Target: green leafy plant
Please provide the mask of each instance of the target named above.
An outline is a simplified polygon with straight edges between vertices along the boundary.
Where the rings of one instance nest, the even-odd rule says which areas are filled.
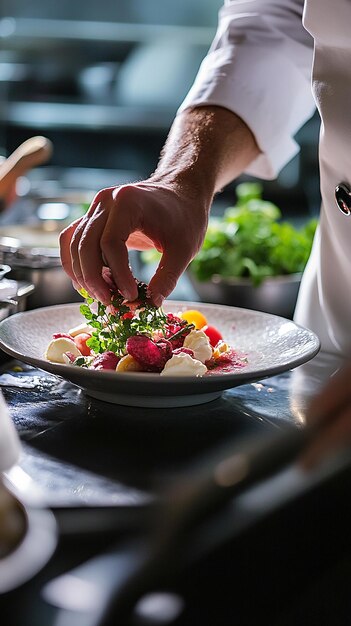
[[[318,220],[312,219],[299,229],[287,221],[281,221],[281,211],[276,205],[262,199],[262,186],[257,183],[243,183],[237,186],[237,204],[225,210],[222,218],[211,218],[202,248],[190,265],[189,270],[199,281],[209,281],[215,274],[225,279],[232,278],[249,277],[257,287],[266,277],[303,272],[310,253],[313,239]]]

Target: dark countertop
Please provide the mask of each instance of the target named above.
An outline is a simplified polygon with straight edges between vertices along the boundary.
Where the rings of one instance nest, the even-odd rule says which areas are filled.
[[[134,528],[135,519],[140,521],[139,528],[143,528],[143,512],[156,501],[160,491],[172,481],[187,474],[188,469],[229,440],[244,444],[247,439],[299,428],[304,424],[306,407],[310,398],[341,365],[335,357],[321,353],[310,362],[293,370],[260,382],[233,388],[211,403],[193,407],[165,409],[146,409],[114,405],[91,399],[75,386],[48,374],[14,362],[6,363],[2,368],[0,384],[23,445],[21,460],[6,476],[24,502],[51,508],[58,521],[59,547],[45,570],[21,592],[15,592],[6,605],[13,613],[15,626],[29,626],[28,611],[35,616],[35,626],[70,625],[88,626],[95,621],[66,621],[43,602],[42,590],[48,580],[105,550],[111,540],[115,547],[108,557],[108,563],[119,561],[125,548],[124,533]],[[273,584],[286,588],[284,568],[290,569],[290,575],[304,587],[307,576],[313,581],[317,570],[306,566],[303,572],[292,567],[290,552],[295,550],[309,562],[316,560],[308,555],[309,535],[318,515],[326,513],[318,508],[332,502],[330,494],[314,502],[312,494],[304,510],[309,512],[305,520],[297,507],[287,520],[271,513],[293,505],[297,497],[313,491],[313,486],[326,482],[346,464],[344,458],[339,464],[326,465],[308,476],[295,466],[290,466],[272,478],[238,496],[217,529],[224,545],[234,545],[240,572],[233,570],[233,555],[230,562],[230,574],[237,584],[250,585],[259,605],[260,582],[255,584],[252,568],[257,556],[256,575],[262,575],[262,542],[269,550],[270,566],[274,567],[274,557],[283,569]],[[200,611],[202,626],[214,626],[213,616],[206,621],[206,610],[201,612],[193,578],[185,575],[182,584],[189,596],[183,624],[195,626],[194,617]],[[205,590],[214,580],[203,580],[203,572],[226,573],[225,558],[218,547],[221,561],[213,563],[210,557],[200,568],[191,570]],[[288,567],[278,549],[271,553],[272,533],[286,544],[286,536],[291,537]],[[285,626],[303,621],[290,622],[286,613],[283,622],[275,621],[266,606],[268,618],[252,621],[241,618],[240,625],[265,624]],[[105,562],[103,556],[98,566],[105,587],[107,570],[100,564]],[[204,536],[209,543],[216,544],[216,535],[207,530]],[[22,593],[22,614],[18,615],[14,607]],[[252,615],[246,606],[239,609],[238,615]],[[105,511],[113,512],[113,517],[106,522]],[[270,520],[267,531],[264,523],[268,515]],[[344,550],[344,536],[340,530],[340,539]],[[305,530],[307,544],[301,544]],[[320,551],[320,542],[313,549]],[[338,626],[344,623],[339,615]],[[215,622],[222,626],[230,622]],[[244,555],[247,550],[251,560]],[[320,571],[322,559],[317,564]],[[258,536],[261,543],[256,546]]]
[[[234,388],[224,393],[221,398],[204,405],[182,408],[162,409],[125,407],[94,400],[73,385],[49,374],[13,362],[4,367],[0,380],[4,395],[23,444],[23,454],[17,467],[10,472],[11,479],[20,489],[24,480],[27,491],[31,486],[40,492],[48,506],[114,506],[139,505],[153,497],[153,486],[176,476],[189,465],[229,439],[244,440],[249,436],[280,428],[299,426],[304,423],[304,413],[308,399],[338,365],[334,357],[320,354],[309,363],[292,371],[259,382]],[[18,469],[33,481],[25,481]],[[13,367],[23,367],[24,371],[13,371]]]

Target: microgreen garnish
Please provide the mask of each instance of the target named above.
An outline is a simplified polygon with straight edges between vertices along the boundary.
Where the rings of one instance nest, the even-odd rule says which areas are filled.
[[[88,367],[92,360],[91,357],[87,357],[81,356],[82,357],[78,357],[75,359],[73,364],[77,366],[84,367]]]
[[[185,324],[182,328],[172,335],[170,336],[168,336],[168,340],[171,341],[182,336],[184,334],[188,334],[190,331],[195,329],[195,325],[192,323],[188,323],[190,324]]]
[[[119,293],[111,295],[111,304],[107,306],[91,297],[85,292],[81,293],[85,298],[86,303],[81,305],[80,310],[90,326],[94,328],[92,336],[86,343],[94,353],[100,353],[111,351],[119,355],[126,354],[126,343],[129,337],[137,334],[141,334],[151,337],[157,331],[163,331],[166,327],[167,317],[162,310],[155,307],[147,296],[147,286],[143,283],[138,283],[138,300],[133,303],[127,303]],[[133,317],[129,316],[132,311]]]

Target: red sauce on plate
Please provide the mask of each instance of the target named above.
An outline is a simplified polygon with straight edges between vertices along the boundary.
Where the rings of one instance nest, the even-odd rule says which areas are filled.
[[[208,371],[205,375],[207,376],[227,374],[235,372],[237,369],[241,369],[247,366],[248,362],[247,358],[243,353],[242,355],[232,350],[228,353],[227,353],[215,363],[212,365],[211,363],[207,363],[208,368],[209,367]]]

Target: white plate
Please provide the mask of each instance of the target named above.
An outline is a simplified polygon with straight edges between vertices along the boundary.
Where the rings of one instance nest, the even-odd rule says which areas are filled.
[[[204,403],[219,397],[224,390],[277,374],[295,367],[307,361],[317,354],[320,344],[315,334],[287,319],[264,313],[234,307],[179,301],[167,301],[164,306],[165,311],[175,313],[187,309],[197,309],[205,315],[209,324],[217,327],[225,339],[239,354],[247,356],[247,364],[225,373],[206,375],[202,378],[190,377],[161,377],[157,374],[147,373],[120,373],[91,370],[74,366],[55,364],[42,358],[54,332],[64,332],[83,321],[78,304],[69,304],[43,308],[17,314],[0,322],[0,348],[15,358],[68,380],[82,388],[90,396],[116,404],[145,407],[165,407],[188,406]]]

